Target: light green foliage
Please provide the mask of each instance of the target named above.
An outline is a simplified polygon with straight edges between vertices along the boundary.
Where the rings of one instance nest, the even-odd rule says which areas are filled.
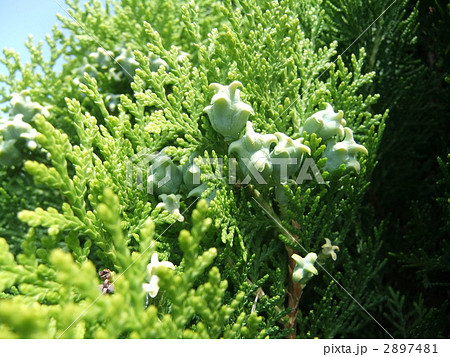
[[[73,260],[72,256],[59,249],[52,250],[45,258],[38,259],[34,234],[29,235],[23,246],[25,252],[15,258],[9,251],[5,240],[0,238],[0,259],[3,269],[0,275],[0,285],[3,301],[0,307],[2,337],[54,338],[60,336],[71,323],[84,312],[83,319],[65,333],[63,338],[100,338],[104,337],[159,338],[171,338],[264,337],[265,333],[259,328],[263,320],[255,314],[242,314],[242,302],[245,296],[243,292],[230,299],[224,295],[228,283],[223,280],[217,267],[210,268],[217,254],[217,250],[212,248],[204,252],[199,251],[201,240],[211,224],[211,219],[205,218],[207,203],[201,200],[193,214],[193,227],[191,231],[180,231],[179,242],[184,257],[180,263],[182,272],[156,267],[163,298],[158,307],[151,301],[145,305],[145,293],[141,286],[145,279],[145,267],[149,259],[148,246],[154,251],[155,243],[153,239],[155,224],[147,219],[140,234],[141,246],[133,253],[125,246],[115,202],[118,198],[109,191],[104,192],[104,202],[99,204],[99,215],[110,237],[117,260],[115,290],[114,294],[101,296],[94,265],[88,260],[80,264]],[[208,271],[206,282],[201,279],[204,271]],[[170,314],[164,312],[170,305],[172,309]],[[195,315],[197,322],[192,322]]]
[[[26,207],[20,206],[19,219],[31,228],[19,244],[5,231],[0,242],[0,293],[4,301],[0,306],[0,337],[126,338],[231,338],[284,337],[293,331],[286,315],[290,313],[286,302],[292,280],[288,269],[291,249],[300,260],[305,251],[320,253],[325,236],[342,248],[360,234],[359,210],[373,167],[385,116],[371,112],[378,95],[363,95],[376,74],[362,71],[367,57],[363,49],[344,60],[336,55],[337,42],[324,42],[319,29],[324,17],[320,1],[303,2],[292,0],[264,2],[253,1],[153,1],[133,0],[109,1],[106,8],[91,0],[82,8],[77,1],[68,1],[75,20],[60,18],[73,35],[65,38],[56,27],[47,42],[51,50],[50,60],[43,60],[41,45],[29,44],[33,63],[23,66],[14,52],[4,51],[9,76],[0,77],[12,94],[27,89],[34,102],[53,108],[47,117],[41,110],[30,122],[46,157],[28,157],[19,173],[55,196],[51,203],[33,196]],[[310,321],[344,317],[353,312],[341,308],[329,314],[334,297],[340,294],[332,281],[314,278],[305,289],[319,305],[298,319],[299,336],[346,336],[348,325],[330,331],[329,326],[317,327]],[[251,160],[269,185],[240,185],[247,172],[241,163],[235,177],[237,185],[229,184],[227,174],[234,158]],[[173,262],[175,269],[155,268],[150,273],[158,278],[158,294],[147,295],[142,285],[151,282],[146,270],[152,254],[158,252],[160,260]],[[281,176],[270,160],[278,158],[298,159],[285,185],[276,185],[273,177]],[[292,182],[306,158],[313,160],[322,173],[321,181],[306,167],[311,178],[299,184]],[[98,271],[106,268],[114,272],[114,294],[100,296]],[[353,282],[358,274],[352,265],[358,254],[345,252],[338,261],[345,265],[346,282]],[[303,284],[315,272],[310,254],[306,265],[296,270],[294,281]],[[321,115],[323,126],[315,128],[311,123],[323,103],[330,103]],[[375,274],[368,274],[360,294],[370,300],[367,289]],[[63,53],[66,59],[61,72],[52,69]],[[169,170],[172,179],[162,186],[157,185]],[[329,258],[324,264],[333,275],[336,267]],[[69,329],[65,330],[89,305],[93,304]],[[363,244],[364,258],[373,249]],[[20,311],[20,320],[12,317],[11,310]],[[319,293],[312,289],[320,281]],[[373,299],[374,309],[382,301]],[[210,83],[217,92],[211,96]],[[380,264],[375,256],[370,263]],[[358,158],[358,151],[368,155]],[[15,193],[22,198],[28,193]]]

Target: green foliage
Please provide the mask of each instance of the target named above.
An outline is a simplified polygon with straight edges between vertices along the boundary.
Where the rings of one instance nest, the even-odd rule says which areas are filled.
[[[222,279],[218,267],[210,267],[218,253],[215,247],[200,253],[200,243],[212,222],[206,217],[207,207],[206,201],[199,201],[197,209],[192,212],[192,231],[182,230],[179,235],[179,244],[183,253],[179,271],[157,270],[163,295],[160,299],[158,308],[154,303],[145,304],[145,294],[141,287],[150,250],[155,250],[154,231],[156,225],[148,218],[140,233],[140,247],[132,253],[127,246],[120,225],[117,197],[110,191],[104,191],[104,201],[98,205],[98,214],[111,240],[112,251],[116,259],[116,287],[113,295],[103,295],[97,287],[98,280],[94,266],[89,259],[80,264],[72,259],[72,255],[60,249],[54,249],[44,258],[37,253],[35,235],[31,232],[22,246],[24,251],[15,258],[9,251],[5,239],[0,240],[0,259],[3,270],[0,276],[0,285],[3,300],[0,310],[2,337],[43,338],[54,338],[62,335],[66,338],[116,338],[120,337],[143,338],[216,338],[265,337],[264,320],[255,313],[247,315],[243,301],[246,295],[243,291],[232,297],[226,295],[227,281]],[[65,331],[74,320],[79,323]]]
[[[445,311],[446,306],[441,307],[441,309],[429,309],[425,306],[424,301],[422,296],[420,296],[417,302],[412,302],[412,310],[406,310],[405,305],[405,296],[389,288],[388,293],[389,293],[387,303],[389,312],[385,313],[385,317],[390,321],[397,332],[402,338],[434,338],[438,337],[443,338],[445,337],[439,333],[439,315]]]
[[[373,237],[366,237],[365,242],[361,242],[353,249],[343,249],[339,257],[344,263],[338,263],[337,272],[331,271],[329,264],[323,264],[336,280],[329,281],[329,276],[323,275],[322,282],[318,282],[314,292],[306,290],[301,302],[305,307],[299,317],[300,336],[310,338],[317,337],[332,338],[338,335],[342,335],[351,337],[368,338],[374,334],[386,337],[386,333],[380,328],[373,332],[372,325],[373,321],[361,308],[357,307],[357,301],[374,316],[378,317],[386,299],[384,290],[379,286],[380,273],[387,260],[380,260],[378,253],[382,245],[377,238],[380,234],[380,230],[375,230]],[[347,292],[339,286],[337,282],[347,289]],[[358,289],[346,288],[357,285]],[[335,323],[338,318],[339,323]]]
[[[420,298],[410,302],[419,317],[406,313],[406,302],[393,283],[385,297],[386,252],[396,246],[381,242],[389,232],[367,202],[367,190],[378,159],[385,123],[389,129],[387,110],[397,111],[426,70],[409,51],[417,42],[419,6],[404,0],[388,8],[388,1],[294,1],[182,1],[113,0],[104,9],[98,1],[68,1],[70,18],[59,17],[63,27],[71,32],[66,38],[57,26],[46,39],[51,58],[43,59],[42,43],[28,42],[32,63],[22,64],[18,54],[6,49],[1,60],[8,70],[0,95],[10,119],[0,121],[0,156],[0,179],[0,309],[0,337],[45,338],[176,338],[386,337],[386,333],[356,304],[350,295],[401,337],[420,336],[419,326],[424,320],[437,335],[442,327],[431,325],[438,312]],[[397,249],[389,256],[421,276],[425,287],[444,283],[433,277],[440,264],[415,266],[410,261],[429,258],[434,250],[404,251]],[[8,151],[3,148],[12,139],[4,134],[13,117],[24,116],[34,138],[18,136]],[[272,165],[271,160],[282,157],[316,165],[295,167],[281,183],[275,181],[282,176]],[[251,158],[269,184],[243,183],[245,158]],[[436,204],[448,215],[448,189],[443,196],[436,192]],[[385,9],[386,13],[347,51],[348,45]],[[168,264],[156,268],[146,267],[155,252]],[[441,162],[444,174],[439,186],[448,187],[448,163]],[[227,174],[236,160],[239,166],[231,185]],[[376,171],[375,189],[386,182],[382,171]],[[150,296],[144,286],[157,283],[159,290]],[[97,272],[109,268],[113,278],[99,278]],[[299,173],[310,177],[300,183],[291,179]],[[30,150],[26,140],[35,139],[37,151]],[[439,247],[443,258],[448,250],[443,239]],[[168,171],[173,180],[158,186]],[[381,158],[391,150],[388,145],[381,149]],[[389,320],[385,311],[403,319]],[[439,233],[441,238],[448,233],[448,224]],[[64,61],[61,71],[55,69],[58,61]],[[325,259],[324,249],[334,259]]]
[[[389,118],[379,145],[377,158],[379,163],[373,173],[372,183],[363,205],[373,207],[374,213],[366,209],[365,226],[370,227],[383,221],[384,228],[381,238],[384,243],[383,256],[390,255],[388,264],[382,273],[386,277],[384,285],[391,285],[394,290],[407,297],[403,311],[416,311],[416,305],[422,306],[422,313],[415,314],[405,325],[403,331],[398,330],[388,318],[384,325],[388,330],[397,331],[398,336],[417,337],[445,335],[448,325],[448,295],[445,286],[448,263],[445,238],[448,233],[448,190],[442,180],[443,175],[438,165],[437,157],[444,159],[448,154],[449,132],[447,114],[449,110],[449,87],[444,78],[448,75],[450,28],[449,5],[439,1],[346,1],[333,0],[324,2],[327,34],[333,39],[338,39],[340,50],[345,51],[344,58],[356,52],[356,44],[364,46],[370,60],[365,63],[365,70],[374,70],[378,74],[368,89],[380,94],[380,100],[371,107],[376,110],[389,108]],[[366,27],[385,10],[383,16],[378,19],[371,28]],[[367,29],[360,37],[356,37]]]

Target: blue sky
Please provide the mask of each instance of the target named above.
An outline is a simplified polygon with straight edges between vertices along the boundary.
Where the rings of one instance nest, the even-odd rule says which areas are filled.
[[[45,44],[45,35],[51,32],[53,25],[59,23],[56,14],[59,13],[67,17],[68,16],[61,7],[68,8],[64,0],[0,0],[0,50],[2,51],[4,47],[13,48],[20,53],[22,62],[28,61],[30,57],[24,44],[27,39],[29,34],[33,34],[35,41],[43,40]],[[0,73],[5,74],[5,69],[4,65],[0,64]],[[44,44],[44,54],[46,49]]]

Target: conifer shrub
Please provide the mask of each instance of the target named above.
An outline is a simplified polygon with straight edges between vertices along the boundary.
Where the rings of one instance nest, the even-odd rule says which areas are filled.
[[[392,74],[380,70],[393,64],[376,61],[380,49],[391,55],[379,31],[345,52],[340,49],[354,29],[342,19],[341,6],[353,17],[359,7],[345,6],[338,1],[180,1],[112,0],[103,5],[95,0],[84,3],[66,0],[71,10],[58,19],[71,35],[65,35],[57,25],[44,43],[51,51],[48,59],[43,53],[43,43],[27,42],[32,62],[22,65],[18,53],[5,49],[1,60],[10,74],[0,77],[3,108],[0,130],[0,338],[280,338],[389,337],[389,333],[373,319],[384,319],[386,301],[391,310],[401,314],[402,297],[392,288],[387,296],[381,282],[387,259],[382,249],[383,224],[375,219],[366,197],[389,112],[378,104],[377,90]],[[404,12],[397,3],[386,17],[397,25],[385,29],[388,35],[405,32],[410,43],[416,29],[417,7]],[[441,160],[443,171],[449,166]]]

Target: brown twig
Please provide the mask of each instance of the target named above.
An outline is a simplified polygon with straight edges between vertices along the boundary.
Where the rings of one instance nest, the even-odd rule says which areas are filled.
[[[288,301],[288,308],[292,309],[288,316],[288,320],[286,328],[293,329],[293,330],[288,336],[289,339],[296,339],[297,329],[298,305],[303,291],[300,283],[294,283],[292,279],[293,272],[295,267],[295,261],[290,258],[294,252],[292,248],[285,246],[289,256],[289,264],[288,266],[290,279],[289,280]]]

